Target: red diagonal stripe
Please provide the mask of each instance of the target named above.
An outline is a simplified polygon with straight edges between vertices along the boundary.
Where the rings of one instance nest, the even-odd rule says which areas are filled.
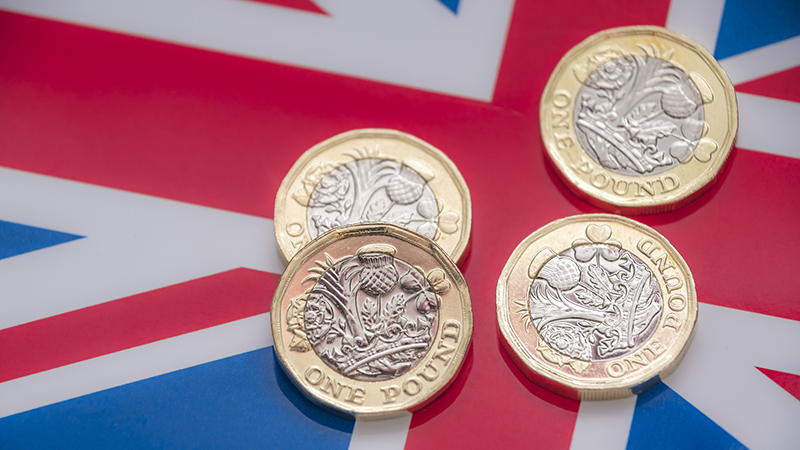
[[[267,312],[280,276],[274,274],[241,268],[93,306],[5,329],[0,331],[0,383],[9,380],[164,339]]]
[[[757,367],[756,368],[769,378],[784,389],[793,396],[799,400],[800,400],[800,375],[783,372]]]
[[[247,0],[249,1],[285,7],[299,10],[327,15],[329,15],[313,2],[310,0]]]
[[[736,87],[737,92],[740,92],[797,102],[800,102],[800,65],[786,70],[738,85]]]

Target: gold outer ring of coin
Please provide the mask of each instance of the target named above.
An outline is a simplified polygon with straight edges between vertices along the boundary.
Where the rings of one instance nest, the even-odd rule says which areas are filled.
[[[734,88],[728,77],[713,56],[699,44],[684,36],[656,26],[632,26],[605,30],[591,36],[570,50],[560,61],[549,78],[540,102],[540,125],[547,156],[566,185],[581,198],[598,207],[615,213],[642,214],[663,212],[681,207],[713,186],[733,146],[738,131],[738,111]],[[662,135],[658,130],[660,124],[651,121],[649,131],[643,125],[637,129],[638,139],[682,139],[695,145],[693,152],[676,166],[662,172],[640,175],[620,174],[601,165],[583,148],[576,130],[575,111],[579,89],[597,66],[612,59],[617,55],[631,55],[655,57],[667,61],[684,72],[699,91],[706,122],[690,124],[692,139]],[[673,102],[679,93],[675,90],[667,99],[665,94],[660,103]],[[613,137],[605,140],[610,146],[625,145]],[[679,127],[673,134],[683,132]],[[677,150],[684,144],[676,144]]]
[[[581,400],[604,400],[621,398],[640,393],[656,384],[676,368],[689,346],[697,318],[697,302],[693,277],[684,260],[666,239],[654,230],[633,220],[620,216],[604,214],[586,214],[557,220],[541,228],[523,240],[515,250],[504,267],[497,286],[497,313],[501,342],[517,366],[535,383],[569,398]],[[545,276],[560,288],[557,282],[565,283],[571,263],[555,261],[556,256],[580,246],[586,249],[621,248],[639,259],[634,265],[644,263],[661,290],[661,316],[652,315],[654,302],[644,307],[641,302],[631,302],[635,307],[633,315],[623,312],[617,316],[649,321],[645,330],[651,330],[644,336],[626,333],[624,325],[617,337],[617,350],[608,345],[605,359],[591,354],[587,360],[576,359],[591,343],[574,332],[581,327],[580,318],[571,325],[562,326],[564,317],[583,312],[583,324],[587,329],[597,324],[614,324],[614,320],[600,313],[600,304],[596,307],[564,302],[564,290],[552,295],[556,289],[547,281],[549,289],[532,290],[534,279],[543,280]],[[626,302],[611,296],[614,306],[607,304],[606,310],[626,309]],[[602,287],[584,282],[577,289],[597,292]],[[626,289],[632,286],[632,280],[640,280],[639,289],[624,291],[643,295],[641,279],[634,275]],[[617,282],[626,280],[628,272],[611,274]],[[608,337],[614,337],[614,331],[607,327]],[[534,300],[538,306],[535,312],[530,305]],[[637,266],[633,272],[648,273]],[[634,346],[626,348],[631,342],[627,337],[634,338]],[[595,341],[606,337],[594,333]],[[593,254],[600,266],[600,254]],[[552,260],[546,274],[542,270]],[[548,333],[549,341],[540,333]],[[614,338],[606,342],[614,346]],[[624,262],[637,259],[618,259]],[[560,266],[561,271],[551,270]],[[555,350],[559,345],[564,351]]]
[[[468,349],[472,333],[473,321],[471,302],[466,282],[455,264],[441,248],[429,239],[415,232],[390,224],[360,224],[329,231],[301,250],[289,263],[278,285],[271,306],[271,325],[274,347],[282,367],[299,389],[313,401],[335,412],[362,420],[391,418],[421,409],[447,388],[460,370]],[[420,308],[418,300],[420,292],[426,298],[436,298],[438,315],[430,330],[435,330],[426,353],[411,367],[391,378],[372,381],[346,375],[324,362],[308,337],[308,330],[305,308],[318,279],[332,267],[345,267],[361,254],[389,253],[397,260],[423,273],[428,283],[425,292],[410,278],[405,278],[409,272],[397,271],[395,291],[406,292],[406,306],[401,315],[408,315],[407,309]],[[354,302],[361,316],[358,320],[362,323],[376,305],[367,301],[377,301],[379,310],[374,317],[379,320],[391,316],[391,306],[398,293],[394,293],[386,298],[362,295],[366,287]],[[364,364],[387,351],[379,351],[360,359],[343,371],[351,375],[355,373],[349,368]],[[418,332],[425,325],[417,321],[413,328]],[[315,346],[329,341],[317,337]],[[361,283],[361,275],[355,275],[351,278]],[[333,338],[336,346],[336,333],[330,334]],[[344,261],[345,266],[336,266]]]
[[[468,253],[472,221],[472,209],[470,193],[466,183],[455,165],[443,152],[424,141],[409,134],[389,129],[356,129],[332,137],[310,148],[296,161],[280,185],[275,203],[274,229],[281,255],[286,262],[300,249],[312,240],[308,215],[309,201],[316,187],[323,177],[342,165],[369,158],[392,160],[397,166],[409,168],[419,174],[435,199],[435,203],[425,211],[430,218],[428,226],[433,232],[433,240],[447,252],[453,260],[460,264]],[[354,209],[368,209],[369,204],[361,205],[357,199],[352,205],[350,214],[362,215]],[[391,222],[388,210],[379,221]],[[360,195],[359,199],[368,200],[369,195]],[[413,223],[415,232],[421,220]],[[403,187],[414,187],[409,183]],[[390,209],[397,205],[390,204]]]

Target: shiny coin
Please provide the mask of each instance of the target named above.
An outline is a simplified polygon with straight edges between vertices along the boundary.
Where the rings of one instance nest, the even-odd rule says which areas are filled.
[[[312,240],[329,230],[352,224],[372,222],[387,222],[413,230],[435,241],[458,263],[465,254],[469,243],[471,227],[471,199],[466,183],[456,167],[448,157],[429,144],[411,135],[394,130],[378,129],[361,129],[340,134],[316,145],[304,153],[293,166],[280,186],[275,205],[274,223],[276,236],[282,255],[287,260]]]
[[[697,317],[697,301],[692,273],[680,255],[664,237],[645,225],[618,215],[591,214],[570,217],[552,222],[529,236],[516,248],[504,268],[497,287],[497,314],[504,347],[529,378],[545,387],[570,398],[585,400],[615,399],[639,393],[656,384],[674,370],[688,347]]]
[[[441,248],[424,236],[400,227],[388,224],[361,224],[348,226],[326,233],[302,249],[290,262],[281,279],[272,302],[271,319],[274,348],[284,369],[299,388],[310,398],[335,411],[362,419],[385,418],[416,410],[434,398],[447,387],[461,367],[471,338],[473,324],[471,302],[466,282],[457,267]]]
[[[683,206],[713,185],[730,152],[738,131],[738,113],[734,89],[729,79],[712,55],[696,42],[660,27],[638,26],[605,30],[590,37],[569,51],[557,65],[546,86],[540,105],[540,124],[547,155],[561,177],[576,194],[599,207],[612,211],[633,214],[662,212]]]

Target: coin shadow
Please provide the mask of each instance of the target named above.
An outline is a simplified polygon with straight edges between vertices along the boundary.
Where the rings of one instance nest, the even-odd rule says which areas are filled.
[[[580,198],[576,193],[572,191],[558,173],[545,154],[543,145],[540,152],[541,165],[542,163],[552,185],[554,185],[563,198],[567,201],[582,214],[604,212],[608,212],[594,206]]]
[[[538,385],[525,376],[521,369],[512,359],[502,344],[502,337],[499,328],[496,333],[498,338],[497,342],[498,348],[504,362],[523,387],[536,397],[545,402],[562,409],[573,412],[577,412],[580,402],[560,395]]]
[[[294,379],[285,372],[273,347],[274,369],[274,374],[276,382],[285,399],[290,403],[301,413],[310,420],[324,427],[340,431],[342,418],[355,420],[352,416],[346,415],[332,409],[306,396],[299,386],[295,383]]]
[[[274,254],[277,259],[281,264],[284,269],[288,264],[288,263],[280,249],[280,247],[277,243],[277,236],[275,236],[276,241],[275,242],[274,250]],[[273,235],[274,237],[274,232]]]
[[[471,260],[472,253],[471,248],[471,240],[470,238],[470,243],[467,248],[468,253],[464,256],[462,262],[458,265],[459,269],[462,273],[462,274],[466,272]]]
[[[693,214],[704,207],[715,198],[718,193],[723,187],[732,170],[739,152],[734,145],[713,186],[693,200],[687,204],[673,211],[663,213],[644,216],[632,216],[636,219],[646,223],[651,226],[656,226],[678,222],[683,219]]]
[[[581,199],[567,184],[558,173],[557,170],[544,154],[544,149],[540,153],[540,157],[550,180],[562,196],[566,200],[582,214],[591,213],[611,213],[630,217],[647,223],[654,226],[678,222],[702,208],[714,198],[722,187],[729,175],[738,154],[738,150],[734,145],[713,186],[678,209],[661,213],[633,215],[599,208]]]
[[[470,373],[473,365],[473,345],[470,343],[464,359],[463,365],[448,387],[437,397],[433,401],[422,408],[414,411],[414,417],[412,427],[421,426],[433,419],[450,407],[462,392]]]

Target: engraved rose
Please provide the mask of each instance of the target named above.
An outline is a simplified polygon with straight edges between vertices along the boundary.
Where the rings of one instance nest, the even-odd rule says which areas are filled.
[[[313,191],[310,198],[309,206],[316,207],[331,204],[343,200],[349,189],[350,185],[350,178],[349,173],[342,171],[332,171],[321,179]]]
[[[292,196],[294,200],[303,206],[307,206],[314,190],[323,178],[336,168],[336,165],[327,162],[312,166],[306,173],[302,181],[302,189],[297,190]]]
[[[591,360],[591,353],[583,335],[579,332],[579,328],[569,323],[560,323],[556,324],[550,324],[543,329],[541,333],[542,338],[555,350],[570,357],[582,360]]]
[[[596,89],[618,89],[630,80],[634,72],[634,64],[629,58],[619,58],[607,62],[596,70],[592,72],[590,76],[586,79],[585,84]]]
[[[322,296],[318,294],[312,294],[309,298],[306,304],[304,314],[306,335],[310,342],[314,345],[320,341],[329,331],[333,323],[333,309],[329,302]]]

